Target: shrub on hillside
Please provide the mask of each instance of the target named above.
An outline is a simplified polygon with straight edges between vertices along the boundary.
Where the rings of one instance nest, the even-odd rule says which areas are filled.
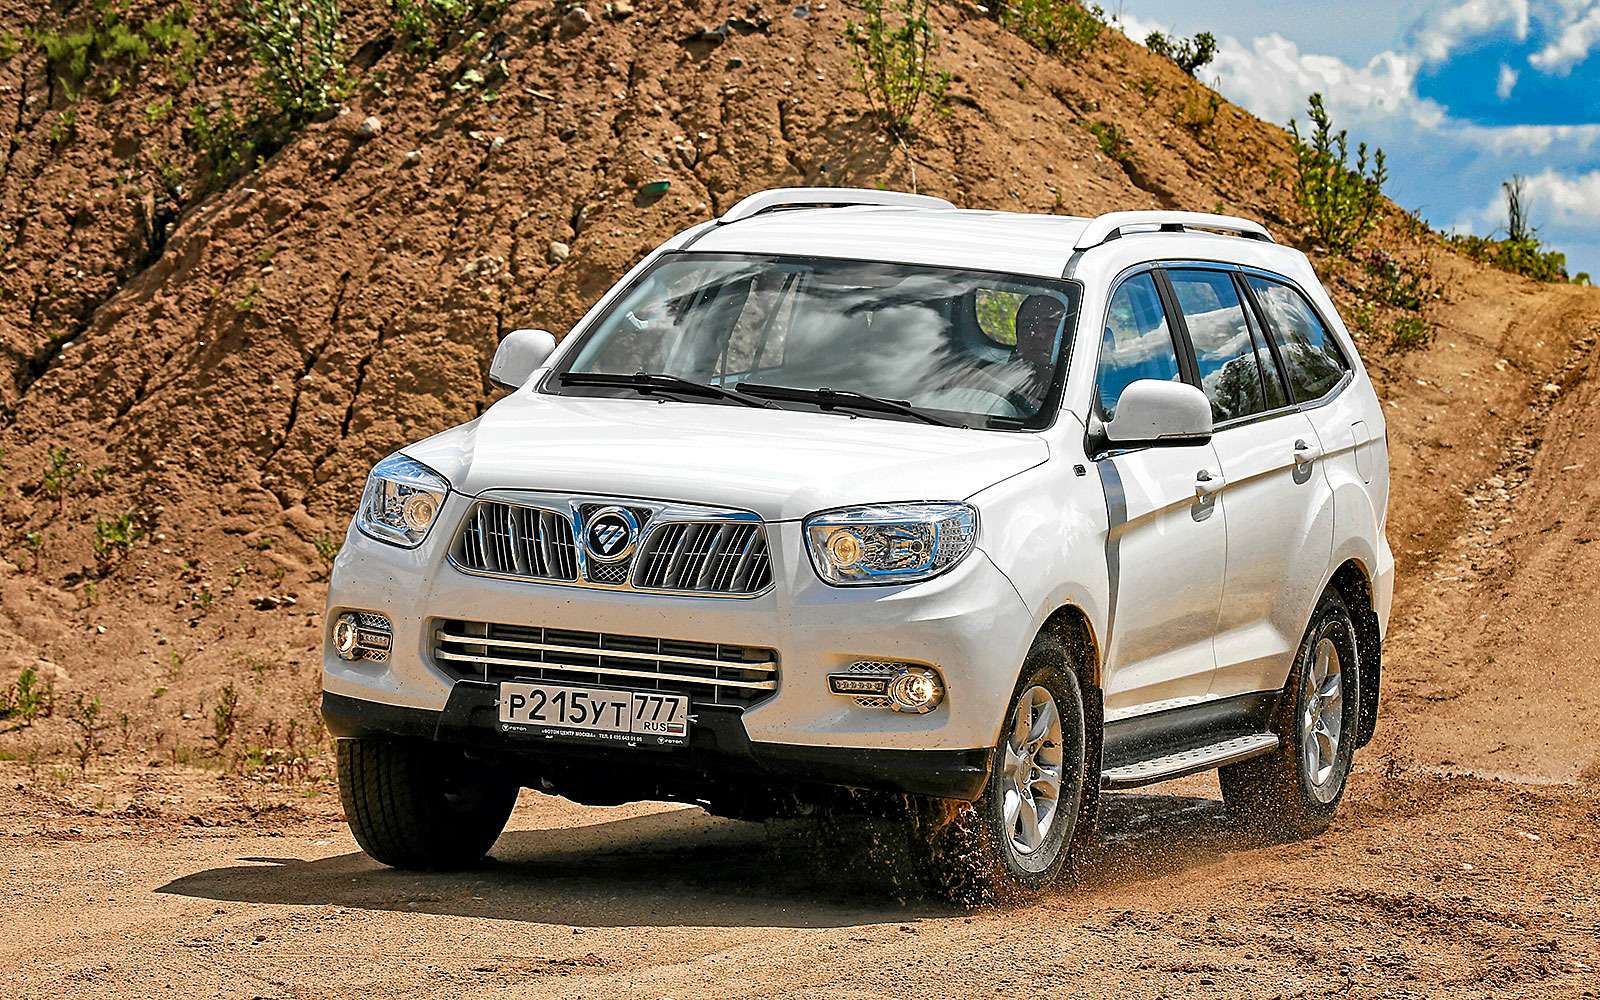
[[[1005,26],[1044,51],[1070,57],[1081,54],[1093,46],[1105,28],[1104,11],[1102,7],[1073,0],[1009,0],[999,8],[1001,21]]]
[[[1145,46],[1154,53],[1170,60],[1191,77],[1202,67],[1214,60],[1217,48],[1215,36],[1209,32],[1198,33],[1192,38],[1165,35],[1160,32],[1152,32],[1145,38]]]
[[[339,31],[340,15],[336,0],[247,0],[243,10],[243,21],[254,58],[262,70],[256,84],[282,122],[290,131],[330,110],[343,94],[346,77]]]
[[[1568,280],[1565,257],[1561,252],[1544,250],[1541,242],[1531,233],[1520,238],[1507,238],[1499,240],[1467,234],[1451,236],[1450,241],[1455,248],[1470,258],[1537,281],[1548,282],[1562,282]]]
[[[858,80],[876,115],[891,134],[901,138],[909,132],[923,102],[935,108],[943,104],[950,75],[933,68],[931,58],[937,47],[934,30],[928,18],[929,0],[899,0],[897,13],[891,17],[885,15],[883,0],[862,0],[863,22],[847,22],[845,33],[858,74]]]
[[[479,17],[495,3],[484,0],[390,0],[389,4],[394,16],[393,26],[404,47],[410,52],[430,60],[446,47],[455,36],[462,34],[469,23]]]
[[[1296,121],[1288,123],[1296,159],[1296,196],[1314,241],[1330,253],[1344,255],[1351,251],[1375,224],[1383,200],[1382,187],[1387,178],[1383,149],[1376,149],[1369,166],[1367,143],[1359,143],[1354,168],[1349,165],[1347,131],[1334,132],[1320,93],[1310,95],[1308,113],[1312,129],[1310,136],[1303,136]]]

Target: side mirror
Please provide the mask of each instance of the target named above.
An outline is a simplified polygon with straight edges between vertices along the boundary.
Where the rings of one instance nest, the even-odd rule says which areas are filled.
[[[1126,387],[1117,403],[1113,419],[1105,425],[1103,433],[1108,444],[1121,447],[1194,445],[1207,443],[1213,435],[1213,420],[1210,402],[1201,390],[1185,383],[1141,378]]]
[[[494,356],[489,373],[489,380],[498,387],[514,389],[521,387],[528,379],[548,358],[557,346],[554,335],[543,329],[519,329],[507,334],[501,341]]]

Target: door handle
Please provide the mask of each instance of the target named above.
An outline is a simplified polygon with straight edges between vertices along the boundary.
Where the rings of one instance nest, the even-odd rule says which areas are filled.
[[[1202,469],[1196,474],[1195,493],[1197,497],[1203,499],[1211,496],[1222,490],[1225,484],[1224,478],[1219,475],[1215,476],[1208,470]]]
[[[1294,460],[1297,465],[1305,465],[1316,461],[1322,457],[1322,450],[1318,447],[1311,446],[1303,439],[1297,439],[1294,444]]]

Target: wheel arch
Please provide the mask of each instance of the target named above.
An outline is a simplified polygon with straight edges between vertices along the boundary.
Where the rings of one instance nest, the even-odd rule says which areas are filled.
[[[1370,564],[1351,556],[1339,564],[1332,574],[1327,585],[1341,596],[1355,623],[1360,707],[1355,744],[1358,749],[1371,741],[1376,729],[1381,684],[1382,650],[1380,622],[1376,606]]]

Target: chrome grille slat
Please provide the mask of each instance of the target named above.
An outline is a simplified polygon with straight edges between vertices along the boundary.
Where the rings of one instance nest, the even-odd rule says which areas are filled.
[[[518,649],[579,655],[598,655],[616,658],[669,662],[710,667],[732,667],[745,670],[776,671],[778,665],[773,660],[756,661],[680,656],[661,652],[659,639],[656,651],[650,652],[598,646],[578,646],[497,638],[494,645]],[[453,633],[441,630],[436,638],[443,642],[481,644],[481,639],[476,636]]]
[[[644,678],[661,681],[709,685],[719,687],[732,687],[771,691],[777,688],[776,680],[744,681],[727,678],[689,675],[615,667],[602,664],[594,666],[511,659],[453,653],[442,649],[435,654],[443,660],[515,667],[539,667],[544,671],[567,672],[630,678]]]
[[[727,644],[502,624],[454,620],[434,622],[433,652],[436,665],[455,677],[491,681],[519,678],[546,679],[558,683],[591,683],[682,692],[698,704],[748,706],[769,696],[778,686],[779,665],[774,650]]]

